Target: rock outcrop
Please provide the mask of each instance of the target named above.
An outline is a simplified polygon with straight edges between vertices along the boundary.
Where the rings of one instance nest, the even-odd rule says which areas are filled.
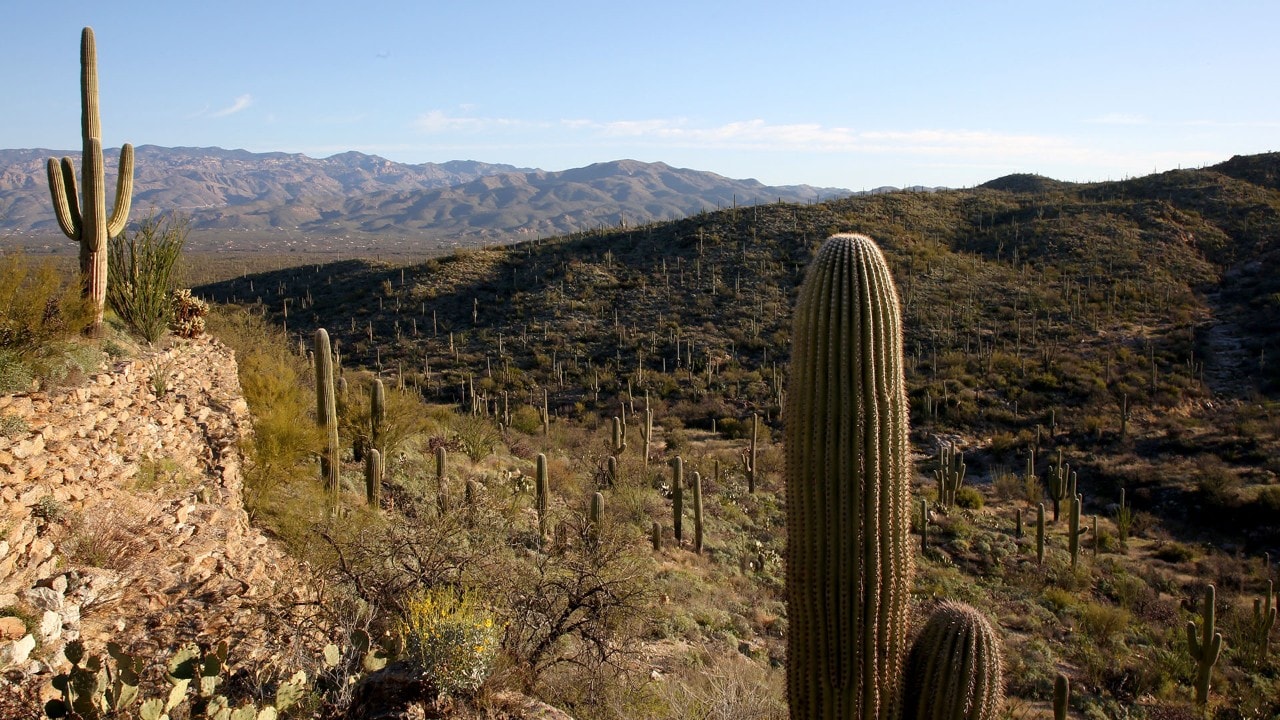
[[[46,696],[51,675],[67,666],[62,650],[69,641],[81,638],[91,652],[100,652],[109,638],[133,652],[158,655],[187,642],[229,641],[235,662],[276,663],[296,641],[297,617],[287,617],[287,609],[305,604],[309,594],[303,570],[275,543],[250,526],[242,504],[241,442],[251,431],[249,412],[239,386],[233,353],[214,339],[178,341],[172,348],[106,368],[79,387],[0,397],[0,416],[8,433],[0,436],[0,613],[0,646],[0,700],[43,684]]]

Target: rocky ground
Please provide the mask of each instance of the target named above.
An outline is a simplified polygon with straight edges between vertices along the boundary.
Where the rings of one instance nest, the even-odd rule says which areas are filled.
[[[6,431],[0,438],[0,616],[0,717],[38,716],[40,701],[56,694],[49,681],[69,665],[63,652],[67,643],[80,638],[91,652],[100,652],[110,639],[143,656],[158,657],[186,642],[228,641],[237,662],[281,664],[297,647],[298,616],[314,599],[303,572],[282,549],[249,524],[241,502],[240,441],[250,430],[250,418],[240,390],[233,354],[214,339],[183,340],[160,352],[110,365],[78,387],[0,397],[0,413]]]

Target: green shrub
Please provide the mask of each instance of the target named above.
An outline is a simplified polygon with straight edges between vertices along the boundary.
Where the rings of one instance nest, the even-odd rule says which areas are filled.
[[[491,673],[500,647],[501,629],[491,614],[472,592],[457,593],[450,588],[435,588],[418,593],[406,603],[406,615],[397,628],[404,650],[404,658],[421,668],[443,695],[473,694]]]
[[[62,353],[62,341],[78,335],[90,322],[92,314],[77,285],[64,282],[63,274],[48,260],[36,267],[21,253],[11,253],[0,257],[0,392],[23,391],[39,373],[34,366]]]
[[[957,490],[955,500],[956,505],[961,508],[975,510],[981,509],[985,503],[982,494],[975,488],[968,486],[963,486]]]
[[[168,327],[172,309],[169,293],[172,287],[177,264],[189,231],[189,220],[179,215],[158,216],[153,215],[141,221],[136,231],[123,233],[110,240],[108,262],[110,280],[107,287],[107,303],[132,331],[152,343],[159,339]]]

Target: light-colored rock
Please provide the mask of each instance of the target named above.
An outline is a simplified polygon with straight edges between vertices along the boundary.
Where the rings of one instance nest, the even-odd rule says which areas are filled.
[[[27,634],[27,629],[24,622],[20,618],[8,616],[4,617],[0,617],[0,640],[6,641],[17,640]]]
[[[39,626],[39,633],[41,641],[45,643],[49,643],[58,639],[62,635],[63,619],[59,613],[52,611],[45,611],[42,616]]]
[[[36,641],[33,635],[29,634],[18,640],[4,643],[0,643],[0,667],[8,667],[25,663],[36,646]]]
[[[42,587],[34,587],[27,590],[22,594],[24,599],[31,605],[38,609],[42,610],[57,611],[61,609],[64,603],[64,596],[52,588]]]

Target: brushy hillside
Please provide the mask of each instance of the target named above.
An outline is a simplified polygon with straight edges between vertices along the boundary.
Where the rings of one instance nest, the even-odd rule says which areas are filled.
[[[686,643],[696,661],[718,669],[741,649],[757,674],[737,685],[712,672],[711,689],[683,676],[679,693],[778,696],[776,668],[786,624],[777,559],[782,551],[780,447],[762,438],[761,488],[747,494],[739,462],[754,412],[764,420],[763,438],[779,436],[794,292],[815,246],[833,232],[864,232],[881,243],[904,304],[914,448],[919,454],[919,495],[934,498],[934,457],[944,442],[964,450],[968,484],[957,507],[933,515],[915,586],[918,606],[948,596],[991,611],[1006,644],[1011,717],[1026,717],[1050,694],[1058,668],[1071,674],[1081,717],[1184,717],[1192,672],[1183,627],[1210,582],[1218,587],[1219,625],[1227,641],[1210,704],[1219,717],[1268,717],[1279,711],[1276,661],[1255,648],[1249,608],[1274,573],[1263,554],[1280,552],[1280,420],[1277,413],[1280,294],[1275,271],[1280,244],[1279,154],[1118,182],[1078,185],[1021,175],[972,190],[875,195],[809,205],[779,204],[701,214],[681,221],[470,251],[412,266],[349,262],[260,273],[199,289],[216,300],[249,305],[300,340],[323,326],[336,338],[344,367],[369,369],[426,397],[503,423],[495,456],[519,465],[552,443],[540,431],[543,397],[554,420],[548,438],[596,437],[554,448],[579,490],[601,481],[609,417],[626,416],[634,434],[647,402],[659,427],[650,470],[630,461],[635,483],[671,487],[656,470],[680,454],[710,476],[714,461],[724,463],[708,490],[708,555],[693,561],[669,552],[655,558],[664,605],[648,639],[656,646]],[[1080,562],[1067,563],[1066,519],[1052,524],[1044,565],[1035,560],[1035,510],[1059,461],[1076,470],[1086,518]],[[628,500],[626,521],[638,537],[669,498],[655,492],[650,501]]]

